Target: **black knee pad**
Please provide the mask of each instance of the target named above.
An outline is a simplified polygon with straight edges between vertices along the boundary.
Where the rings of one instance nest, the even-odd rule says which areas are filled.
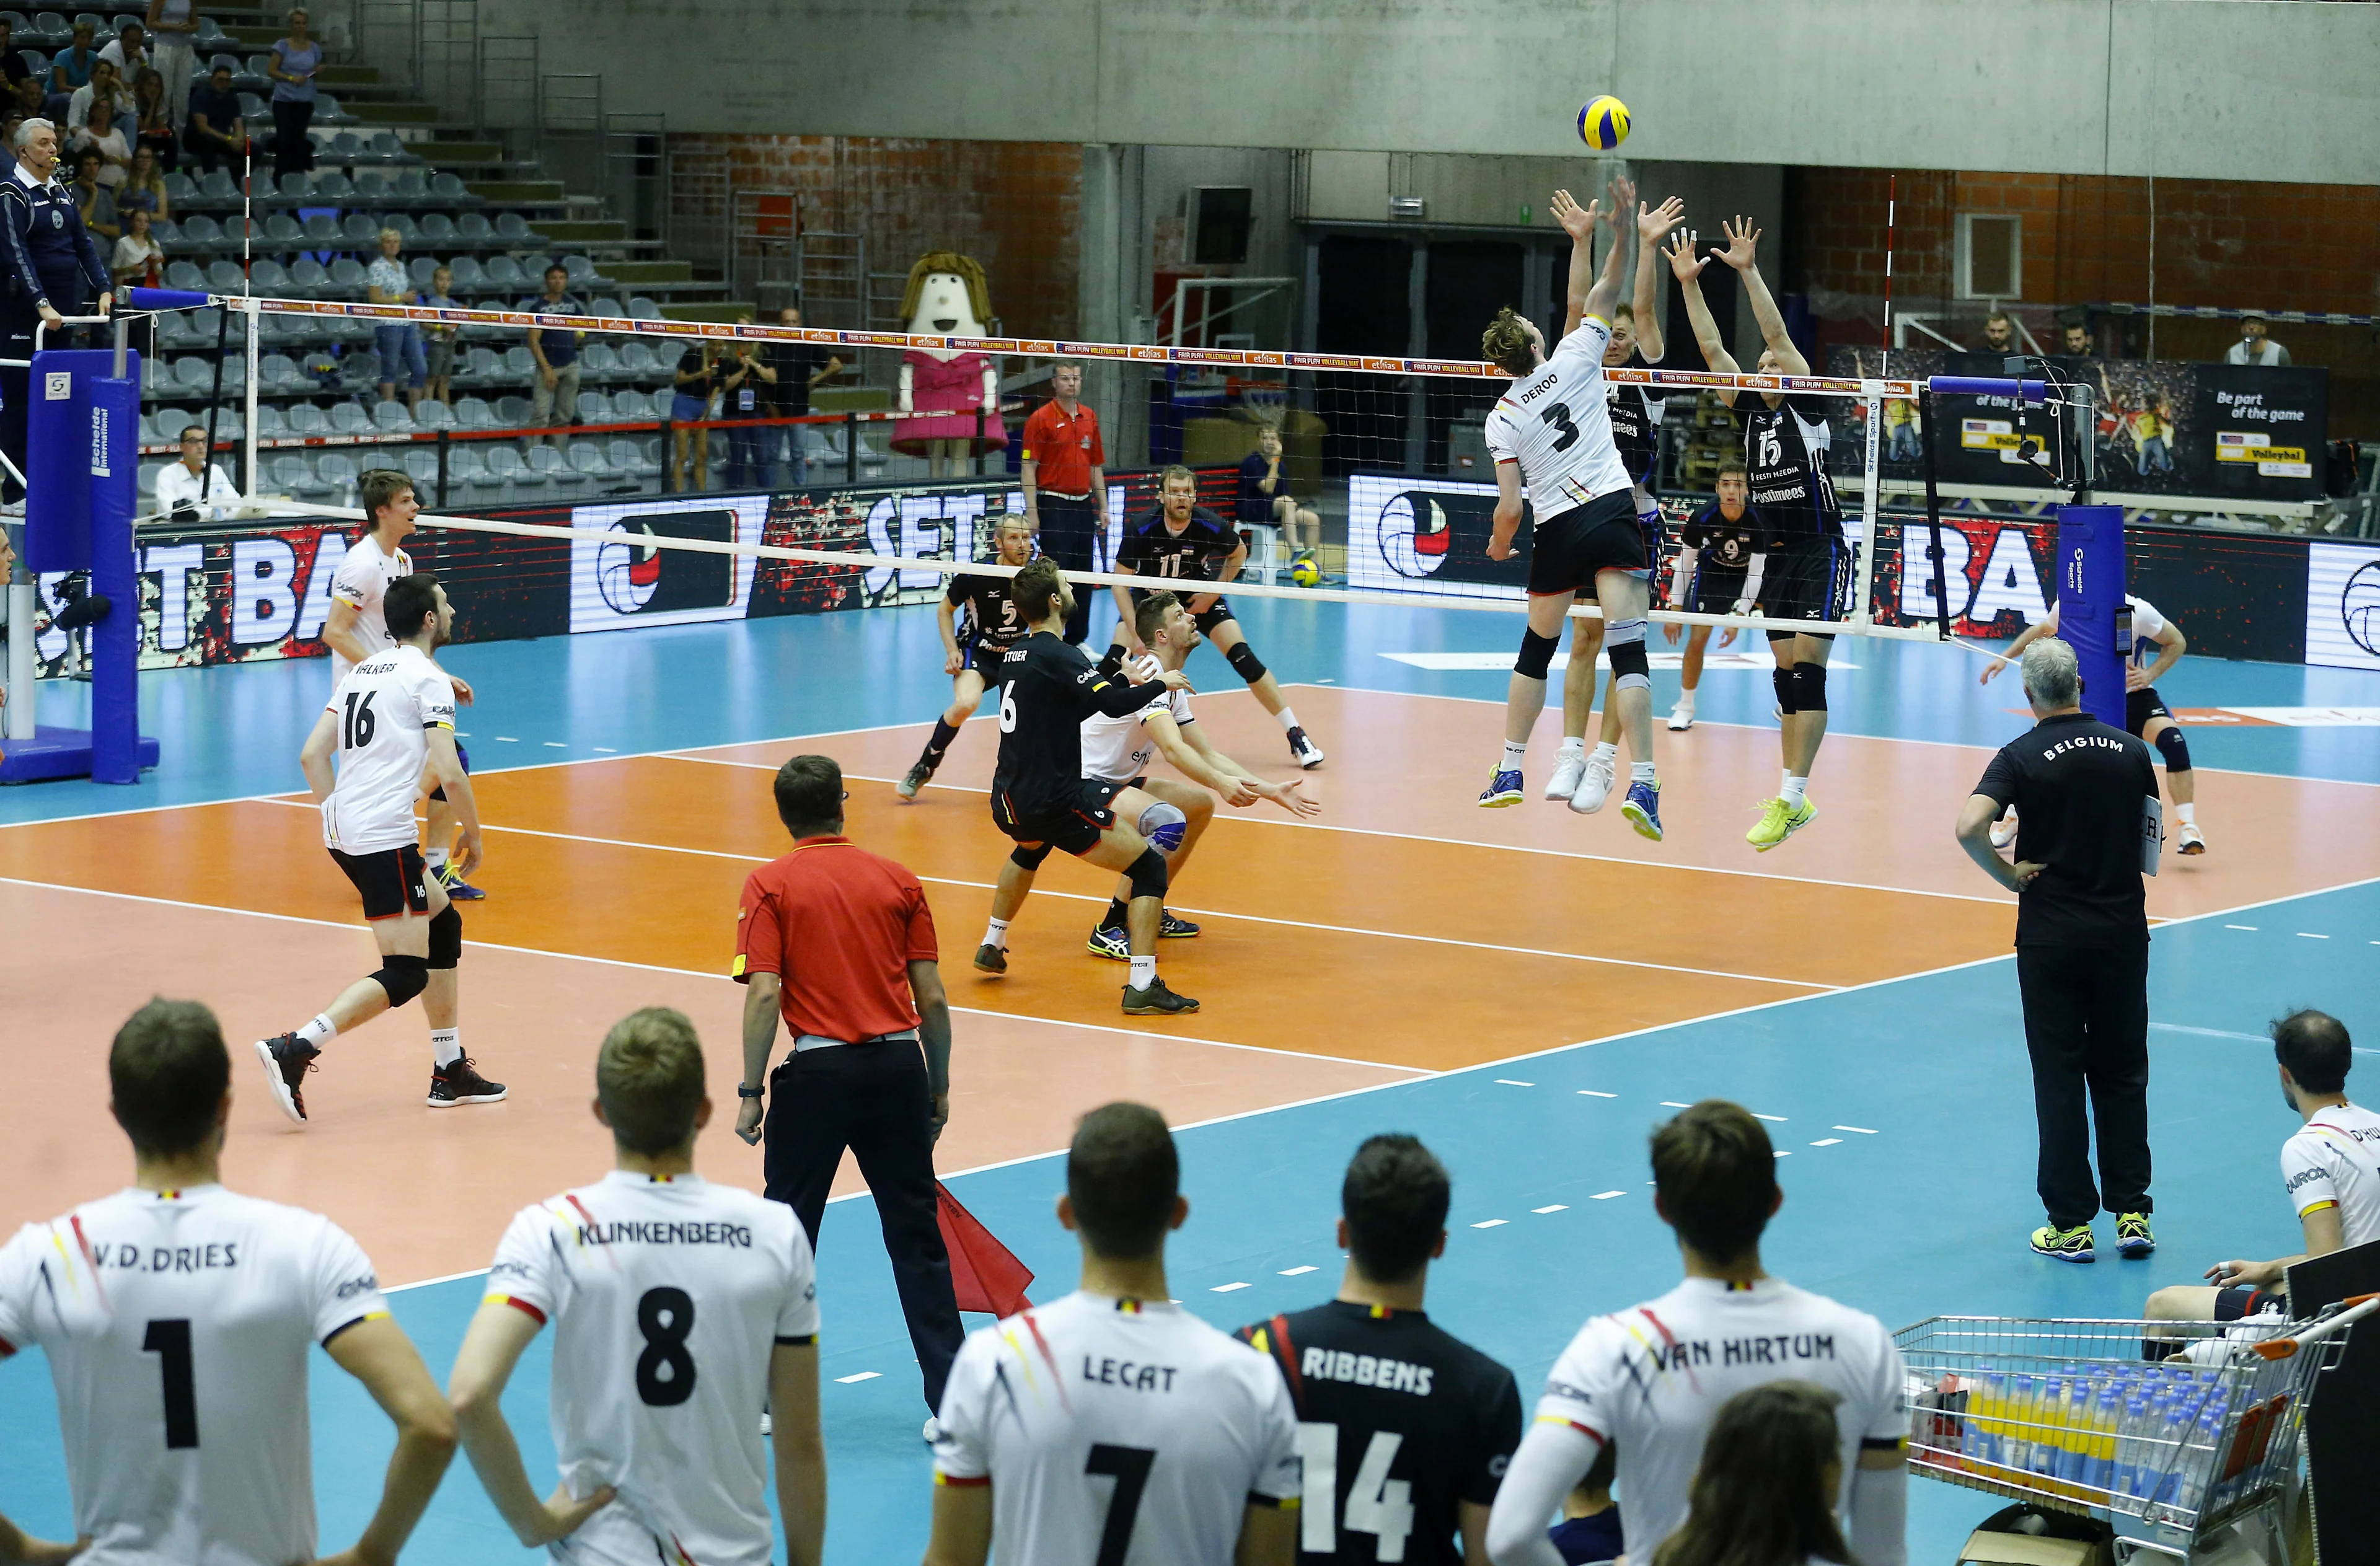
[[[1029,848],[1020,844],[1012,851],[1011,863],[1029,873],[1037,871],[1053,850],[1049,844]]]
[[[1152,846],[1146,850],[1125,872],[1135,900],[1146,897],[1162,899],[1169,881],[1164,857]]]
[[[1514,671],[1529,678],[1544,680],[1548,676],[1551,658],[1559,647],[1559,637],[1541,637],[1532,628],[1524,630],[1520,650],[1514,665]]]
[[[1803,662],[1796,665],[1792,673],[1796,688],[1795,710],[1802,711],[1824,711],[1828,710],[1827,685],[1827,670],[1825,664]]]
[[[449,970],[457,967],[462,943],[462,920],[458,910],[451,904],[430,921],[427,965],[430,969]]]
[[[1772,671],[1772,682],[1779,709],[1785,715],[1791,715],[1798,710],[1797,698],[1799,687],[1794,670],[1780,667]]]
[[[1247,643],[1243,641],[1232,648],[1225,656],[1229,664],[1251,686],[1266,674],[1267,670]]]
[[[384,957],[382,966],[370,976],[384,989],[392,1010],[401,1008],[420,995],[428,982],[429,960],[424,957],[394,954]]]
[[[2169,774],[2189,771],[2192,767],[2188,747],[2181,730],[2177,726],[2168,725],[2154,743],[2164,759]]]
[[[1611,670],[1613,689],[1649,688],[1649,662],[1645,640],[1646,623],[1643,618],[1614,623],[1607,633],[1606,649]]]

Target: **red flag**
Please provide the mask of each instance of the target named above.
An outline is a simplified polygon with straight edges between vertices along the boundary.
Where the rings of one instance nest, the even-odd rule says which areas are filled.
[[[1035,1275],[1011,1253],[937,1181],[938,1221],[949,1257],[950,1269],[958,1309],[1008,1317],[1030,1306],[1024,1291]]]

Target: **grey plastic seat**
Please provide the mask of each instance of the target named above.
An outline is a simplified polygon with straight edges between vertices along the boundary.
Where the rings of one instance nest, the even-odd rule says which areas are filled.
[[[330,290],[336,296],[358,300],[362,299],[366,280],[366,272],[362,262],[351,256],[341,256],[332,262],[329,271]]]
[[[352,183],[344,171],[335,168],[316,170],[314,184],[316,197],[327,202],[346,203],[353,199],[354,189]]]
[[[558,491],[576,491],[584,489],[589,483],[589,476],[571,464],[564,455],[550,445],[540,444],[530,447],[525,458],[530,473],[542,475],[550,485]]]
[[[321,479],[314,466],[302,453],[277,453],[271,457],[268,467],[273,487],[302,500],[320,501],[333,492],[332,487]]]
[[[317,213],[305,218],[302,229],[302,237],[309,248],[319,249],[335,249],[343,243],[338,222],[328,214]]]
[[[305,255],[290,264],[289,276],[291,287],[302,297],[315,297],[329,287],[329,274],[320,260]]]
[[[483,264],[483,273],[487,287],[518,293],[528,285],[517,261],[509,256],[497,255],[488,259]]]
[[[238,263],[227,259],[212,261],[207,269],[208,286],[214,293],[225,295],[236,295],[247,292],[247,281]]]
[[[357,458],[343,450],[322,453],[316,462],[316,471],[321,480],[333,494],[344,501],[354,489],[358,469]]]
[[[360,171],[354,176],[355,199],[359,202],[379,209],[385,206],[391,191],[389,181],[383,174],[371,171]],[[318,109],[317,121],[322,117]]]
[[[640,337],[629,337],[617,349],[622,372],[640,379],[660,373],[661,367],[651,346]]]
[[[285,412],[280,406],[269,403],[260,404],[256,428],[260,440],[274,440],[286,438],[290,432]]]
[[[485,399],[478,396],[464,396],[456,399],[453,411],[456,428],[466,430],[495,429],[497,421],[494,410]]]
[[[535,359],[525,345],[515,345],[506,350],[504,356],[504,373],[514,379],[516,383],[526,384],[537,372]]]
[[[500,444],[492,447],[487,455],[491,477],[508,490],[517,492],[534,491],[541,492],[551,485],[550,476],[530,467],[518,451],[509,445]],[[551,453],[551,448],[541,446],[535,449]]]
[[[627,314],[631,319],[658,321],[662,319],[661,310],[657,303],[648,296],[635,296],[628,300]]]
[[[188,261],[172,261],[167,263],[164,275],[167,287],[188,291],[205,292],[208,287],[206,275],[195,263]]]
[[[287,269],[279,261],[269,258],[257,258],[250,264],[250,280],[255,293],[275,297],[287,297],[292,289]],[[267,319],[284,323],[284,330],[298,318],[279,316]]]
[[[415,421],[404,402],[393,399],[377,403],[371,410],[371,422],[376,429],[384,433],[410,435],[415,430]]]
[[[497,423],[503,427],[518,428],[527,423],[533,407],[528,397],[516,395],[507,395],[497,399],[495,406]]]
[[[484,273],[479,261],[474,257],[466,254],[452,256],[447,263],[453,274],[454,287],[458,295],[477,294],[484,285]],[[431,217],[442,222],[447,221],[434,212]],[[429,220],[425,218],[425,238]]]
[[[419,233],[423,243],[443,248],[452,244],[456,237],[455,225],[452,218],[443,212],[430,212],[423,214],[419,222]]]
[[[323,408],[311,403],[293,404],[286,411],[286,419],[289,431],[294,436],[307,436],[326,434],[331,432],[328,416]]]
[[[621,371],[617,351],[608,343],[598,341],[586,346],[579,357],[583,379],[589,381],[606,381],[617,378]]]
[[[273,212],[266,217],[263,230],[267,245],[285,250],[299,248],[305,240],[305,228],[295,216],[288,212]]]
[[[608,395],[601,392],[582,391],[578,395],[577,408],[579,420],[584,423],[608,423],[613,418],[612,401]]]
[[[616,473],[641,478],[655,477],[660,471],[659,462],[648,464],[634,441],[625,437],[614,437],[609,442],[606,454],[611,468]],[[590,443],[574,443],[574,454],[579,444]]]
[[[213,218],[202,213],[189,215],[179,222],[179,241],[184,248],[197,249],[210,249],[220,244],[223,235],[221,226]]]
[[[352,402],[341,402],[333,405],[329,411],[330,431],[341,434],[367,434],[372,432],[373,425],[370,416],[359,406]]]
[[[464,242],[479,248],[485,248],[495,241],[492,227],[485,214],[476,212],[467,211],[459,213],[455,219],[458,236]],[[441,175],[442,179],[454,177],[447,175]]]
[[[377,254],[382,225],[367,213],[350,212],[340,224],[341,237],[345,246],[365,254]]]
[[[533,241],[535,237],[523,215],[516,212],[504,212],[497,214],[494,220],[495,231],[498,237],[510,242],[526,243]]]
[[[413,421],[417,431],[430,431],[454,428],[455,420],[453,410],[446,404],[431,397],[424,397],[413,410]]]
[[[592,440],[580,440],[573,443],[566,459],[569,467],[594,482],[607,482],[613,474],[607,453],[598,449],[598,443]]]
[[[259,364],[260,391],[290,390],[302,391],[311,386],[310,379],[304,374],[295,360],[284,354],[270,354],[261,357]]]

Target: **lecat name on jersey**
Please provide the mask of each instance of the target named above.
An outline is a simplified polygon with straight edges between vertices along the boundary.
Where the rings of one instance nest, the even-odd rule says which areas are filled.
[[[1427,1397],[1431,1393],[1435,1367],[1390,1358],[1310,1346],[1303,1352],[1299,1370],[1305,1378],[1335,1381]]]
[[[1086,1354],[1082,1356],[1082,1379],[1087,1383],[1115,1387],[1121,1390],[1169,1393],[1173,1390],[1178,1366],[1148,1364],[1105,1356],[1098,1358]]]

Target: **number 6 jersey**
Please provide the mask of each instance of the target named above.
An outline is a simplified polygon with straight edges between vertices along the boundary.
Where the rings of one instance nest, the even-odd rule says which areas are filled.
[[[1541,520],[1580,506],[1603,494],[1632,489],[1632,478],[1619,452],[1610,419],[1602,356],[1612,332],[1608,322],[1587,315],[1533,374],[1513,379],[1488,416],[1484,428],[1485,442],[1498,464],[1517,463],[1536,516]]]
[[[689,1175],[659,1178],[616,1171],[601,1181],[522,1209],[506,1232],[490,1272],[488,1297],[554,1326],[551,1415],[562,1479],[575,1497],[615,1486],[619,1498],[555,1549],[557,1560],[622,1566],[693,1560],[706,1566],[769,1566],[771,1542],[760,1421],[774,1344],[814,1342],[819,1327],[812,1251],[791,1207]]]
[[[990,1485],[993,1493],[992,1558],[1001,1566],[1230,1566],[1249,1505],[1294,1508],[1300,1492],[1294,1414],[1280,1378],[1265,1357],[1174,1305],[1076,1293],[971,1333],[955,1360],[941,1406],[935,1464],[937,1485]]]

